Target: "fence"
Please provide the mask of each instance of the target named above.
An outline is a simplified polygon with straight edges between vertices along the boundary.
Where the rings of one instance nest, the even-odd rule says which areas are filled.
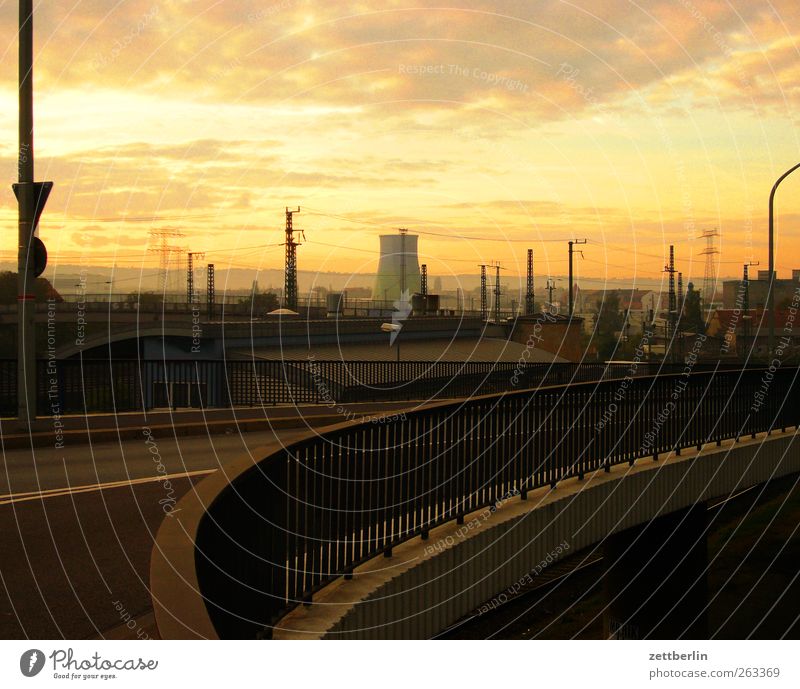
[[[261,460],[218,494],[200,521],[195,552],[198,581],[213,623],[221,637],[251,637],[267,632],[277,618],[339,576],[349,576],[357,565],[414,536],[424,537],[435,526],[496,503],[505,496],[521,494],[524,500],[529,490],[640,458],[777,428],[797,426],[800,409],[798,368],[783,368],[773,373],[757,370],[666,375],[543,388],[440,404],[407,414],[406,420],[350,424],[301,440]]]
[[[533,387],[623,377],[632,373],[630,364],[555,364],[537,363],[413,361],[407,362],[283,360],[182,360],[67,359],[37,361],[37,415],[48,416],[56,414],[139,411],[157,408],[219,408],[303,404],[344,404],[357,402],[448,399]],[[16,360],[0,360],[0,415],[9,416],[16,412]],[[682,370],[683,366],[642,363],[632,372],[638,375]]]

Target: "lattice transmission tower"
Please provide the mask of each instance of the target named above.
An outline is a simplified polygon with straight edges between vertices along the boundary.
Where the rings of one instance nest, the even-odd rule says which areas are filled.
[[[709,308],[715,299],[717,276],[718,260],[719,251],[716,246],[716,238],[720,236],[717,228],[703,230],[701,238],[706,240],[706,248],[699,254],[705,257],[705,263],[702,293],[704,304]]]
[[[295,239],[293,223],[293,215],[300,212],[299,205],[295,210],[285,209],[285,270],[284,303],[285,307],[292,310],[296,310],[298,305],[297,264],[296,249],[299,244]]]
[[[677,304],[677,297],[675,287],[675,275],[677,271],[675,270],[674,245],[670,245],[669,252],[669,263],[665,266],[664,270],[668,275],[668,311],[665,326],[665,357],[668,352],[672,361],[676,361],[677,355],[677,351],[674,340],[676,334],[678,317]]]
[[[148,252],[157,254],[159,262],[159,281],[158,290],[163,294],[180,291],[180,284],[183,277],[183,260],[185,249],[178,240],[185,238],[184,233],[177,229],[154,229],[149,232]]]
[[[481,320],[484,321],[488,320],[488,310],[487,285],[486,264],[478,264],[481,270],[480,277],[480,304]]]
[[[215,317],[215,306],[216,302],[215,295],[215,264],[208,264],[207,267],[207,316],[209,320],[213,320]]]
[[[527,265],[526,282],[525,305],[525,315],[534,315],[534,254],[533,249],[527,249]]]
[[[205,252],[187,252],[187,271],[186,278],[187,300],[187,304],[191,304],[195,303],[196,294],[194,284],[194,259],[201,259],[205,256]]]
[[[501,298],[500,270],[502,269],[499,261],[494,263],[495,272],[494,295],[494,323],[500,323]]]

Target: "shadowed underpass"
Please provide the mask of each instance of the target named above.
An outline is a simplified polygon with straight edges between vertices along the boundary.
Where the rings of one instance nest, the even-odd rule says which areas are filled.
[[[708,534],[709,574],[709,630],[711,638],[728,639],[800,639],[800,622],[796,614],[800,606],[800,488],[797,475],[775,481],[744,493],[711,510],[711,527]],[[496,596],[438,637],[444,639],[603,639],[602,547],[580,552],[546,570],[517,596],[505,592],[509,599],[501,604]]]

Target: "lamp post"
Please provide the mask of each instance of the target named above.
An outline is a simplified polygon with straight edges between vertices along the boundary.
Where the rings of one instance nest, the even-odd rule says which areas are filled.
[[[800,168],[800,162],[789,169],[778,178],[772,188],[769,197],[769,210],[768,217],[769,231],[768,264],[769,276],[768,299],[769,322],[768,339],[768,351],[770,355],[774,352],[774,345],[775,316],[774,299],[774,276],[775,272],[774,257],[774,198],[777,188],[784,179],[797,169]]]
[[[396,361],[400,363],[400,346],[399,335],[403,325],[396,323],[383,323],[381,326],[381,331],[390,333],[390,346],[395,343],[396,347]]]
[[[574,245],[586,244],[588,240],[586,239],[576,239],[568,241],[568,256],[569,266],[568,270],[569,276],[568,318],[571,320],[573,316],[574,305],[573,269],[573,255],[575,252]],[[577,251],[577,252],[583,257],[582,251]]]
[[[29,430],[36,419],[35,305],[34,281],[44,270],[46,263],[46,251],[43,244],[36,235],[38,221],[52,187],[52,182],[34,182],[33,97],[33,0],[19,0],[19,115],[18,182],[12,185],[18,201],[19,214],[18,219],[17,334],[18,343],[17,364],[17,419],[22,430]]]
[[[752,318],[750,314],[749,283],[749,267],[759,265],[759,262],[750,262],[743,264],[743,282],[742,286],[743,296],[743,304],[742,308],[743,314],[743,342],[741,350],[742,356],[746,350],[750,334],[749,324]],[[752,346],[750,351],[752,352]],[[737,345],[737,350],[739,349]]]
[[[556,287],[556,282],[561,280],[561,278],[547,278],[546,287],[548,294],[548,312],[552,314],[554,310],[553,305],[553,292]]]

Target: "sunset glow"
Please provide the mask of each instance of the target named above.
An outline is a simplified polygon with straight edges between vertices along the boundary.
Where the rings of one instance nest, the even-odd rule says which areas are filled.
[[[717,227],[721,234],[719,275],[738,275],[747,260],[766,262],[766,198],[776,177],[799,158],[796,115],[800,86],[797,38],[787,21],[800,11],[790,0],[769,3],[675,0],[641,3],[537,1],[471,2],[441,10],[436,3],[276,1],[272,3],[138,0],[112,5],[103,2],[43,3],[37,9],[35,56],[37,178],[56,182],[39,231],[51,254],[50,270],[75,262],[133,267],[155,264],[147,249],[147,231],[174,226],[186,233],[186,245],[225,266],[232,253],[213,252],[242,246],[235,264],[263,269],[282,267],[283,206],[308,208],[300,223],[308,238],[299,255],[301,270],[374,272],[380,233],[402,225],[422,234],[420,252],[436,274],[474,272],[476,263],[499,259],[513,273],[524,274],[525,248],[535,248],[538,274],[565,272],[567,238],[588,237],[581,274],[601,277],[660,277],[670,243],[687,277],[703,277],[701,229]],[[9,43],[0,62],[0,162],[6,182],[0,197],[3,262],[15,257],[16,205],[10,186],[16,167],[16,43]],[[788,180],[778,198],[778,273],[800,266],[794,233],[800,214],[796,181]],[[16,35],[16,3],[5,2],[0,9],[5,35]]]

